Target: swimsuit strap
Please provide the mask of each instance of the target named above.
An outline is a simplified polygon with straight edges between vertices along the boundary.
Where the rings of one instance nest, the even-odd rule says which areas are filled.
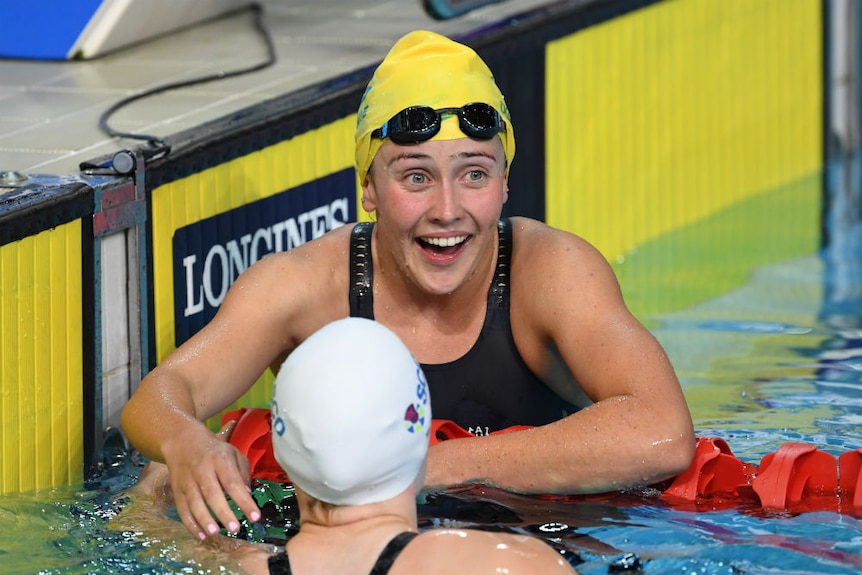
[[[362,222],[355,225],[351,233],[350,264],[350,307],[352,316],[373,319],[373,265],[371,251],[371,235],[375,222]]]
[[[411,541],[419,534],[414,532],[404,532],[395,536],[386,546],[381,553],[376,562],[369,575],[386,575],[400,554],[410,541]]]
[[[292,575],[292,572],[286,551],[281,551],[273,555],[268,558],[268,566],[270,575]]]
[[[410,541],[411,541],[419,534],[414,532],[404,532],[397,535],[388,543],[379,556],[372,569],[369,575],[386,575],[397,558]],[[268,566],[270,575],[292,575],[292,572],[286,551],[281,551],[268,558]]]
[[[513,235],[511,222],[507,217],[498,221],[498,255],[497,266],[488,295],[488,310],[497,310],[508,311],[508,299],[506,296],[509,290],[510,274],[510,265]]]
[[[371,249],[371,238],[374,222],[360,222],[355,225],[351,233],[350,254],[350,291],[349,296],[351,316],[374,319],[373,308],[373,263]],[[510,278],[510,265],[513,235],[511,222],[507,217],[498,221],[498,257],[496,271],[488,295],[488,310],[508,311],[508,294]]]

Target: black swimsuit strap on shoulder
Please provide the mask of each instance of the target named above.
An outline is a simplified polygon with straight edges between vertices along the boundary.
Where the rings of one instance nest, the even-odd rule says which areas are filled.
[[[418,534],[414,532],[404,532],[397,535],[388,543],[379,556],[372,569],[369,575],[386,575],[402,551]],[[292,572],[286,551],[281,551],[275,555],[268,557],[268,564],[270,575],[292,575]]]
[[[371,250],[371,238],[374,222],[357,223],[351,233],[350,256],[350,307],[352,316],[374,319],[373,308],[373,264]],[[506,296],[510,273],[509,264],[512,241],[512,227],[509,218],[498,221],[499,249],[498,263],[489,293],[488,302],[489,307],[507,311],[508,303]]]
[[[292,572],[286,551],[281,551],[273,555],[268,558],[268,567],[270,575],[292,575]]]
[[[374,222],[362,222],[356,224],[351,234],[350,255],[350,291],[349,296],[351,316],[374,320],[373,309],[373,266],[371,250],[371,238]]]
[[[488,300],[488,309],[498,309],[508,311],[509,300],[507,296],[510,279],[510,266],[512,243],[512,228],[511,221],[507,218],[498,221],[498,260],[494,277],[489,291]]]
[[[386,575],[389,571],[395,561],[403,550],[418,534],[414,532],[404,532],[395,536],[382,551],[369,575]]]

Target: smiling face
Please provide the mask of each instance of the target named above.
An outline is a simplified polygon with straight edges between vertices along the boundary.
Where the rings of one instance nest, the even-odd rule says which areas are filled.
[[[414,145],[397,145],[388,140],[383,143],[363,184],[364,198],[363,207],[369,211],[376,211],[378,250],[384,264],[396,265],[407,280],[426,292],[438,295],[450,294],[479,274],[488,271],[495,253],[497,236],[496,225],[507,197],[505,157],[499,137],[485,141],[463,138],[452,140],[433,140]]]

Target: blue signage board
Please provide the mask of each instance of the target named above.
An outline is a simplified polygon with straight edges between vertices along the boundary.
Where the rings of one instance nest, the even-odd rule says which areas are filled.
[[[350,168],[180,228],[175,232],[172,243],[174,282],[175,346],[179,346],[212,319],[230,287],[241,273],[256,262],[270,254],[288,250],[321,236],[327,232],[357,219],[355,172]]]

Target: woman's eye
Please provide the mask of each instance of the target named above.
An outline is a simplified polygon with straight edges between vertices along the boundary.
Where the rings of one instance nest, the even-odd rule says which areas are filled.
[[[426,183],[426,175],[419,173],[412,173],[407,176],[408,182],[413,185],[421,185]]]

